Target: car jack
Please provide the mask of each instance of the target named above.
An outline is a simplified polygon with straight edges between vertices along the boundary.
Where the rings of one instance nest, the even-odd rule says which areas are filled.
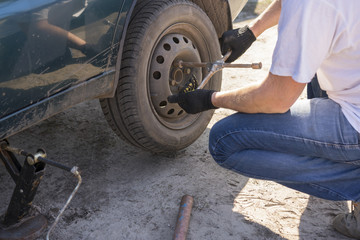
[[[46,159],[46,154],[44,150],[40,149],[33,155],[17,148],[10,147],[8,141],[0,141],[0,158],[16,185],[6,212],[0,221],[0,240],[7,239],[34,239],[40,236],[47,226],[47,221],[45,217],[32,209],[32,202],[36,194],[39,185],[43,177],[46,164],[59,168],[72,173],[77,177],[78,183],[64,206],[60,211],[54,222],[48,231],[46,238],[48,239],[52,230],[56,225],[64,211],[78,190],[82,180],[77,167],[73,167],[71,168],[56,162]],[[25,160],[22,167],[14,154],[25,156]]]

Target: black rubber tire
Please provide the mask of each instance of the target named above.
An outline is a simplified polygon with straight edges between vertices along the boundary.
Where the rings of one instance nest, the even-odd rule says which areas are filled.
[[[185,113],[177,119],[168,119],[159,115],[153,105],[149,90],[151,81],[149,70],[155,49],[161,40],[172,34],[180,34],[191,40],[200,57],[203,62],[215,61],[221,57],[220,49],[216,32],[211,21],[201,8],[187,0],[143,0],[137,2],[127,33],[122,58],[118,87],[114,98],[101,100],[101,105],[105,116],[111,127],[121,138],[134,145],[156,153],[180,150],[190,145],[203,133],[212,117],[214,111],[208,111],[195,115],[189,115]],[[221,90],[221,73],[217,73],[207,85],[208,89]],[[206,70],[199,70],[201,78],[206,74]],[[168,81],[165,76],[161,81]]]

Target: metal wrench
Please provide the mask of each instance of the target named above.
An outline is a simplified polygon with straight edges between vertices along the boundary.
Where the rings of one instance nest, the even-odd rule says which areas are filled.
[[[208,82],[214,74],[220,71],[225,68],[245,68],[260,69],[262,68],[262,64],[261,62],[257,63],[247,64],[235,64],[225,63],[225,62],[229,57],[231,55],[231,51],[230,51],[222,58],[212,63],[208,63],[188,62],[184,62],[181,60],[177,62],[177,66],[181,68],[186,67],[207,67],[209,72],[205,78],[203,80],[197,89],[203,89],[204,87]]]

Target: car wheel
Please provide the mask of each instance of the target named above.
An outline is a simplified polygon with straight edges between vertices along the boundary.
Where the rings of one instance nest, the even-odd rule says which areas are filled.
[[[180,68],[173,64],[180,60],[192,62],[208,62],[217,60],[221,57],[217,34],[210,19],[202,9],[188,0],[149,0],[138,2],[128,28],[121,63],[120,76],[116,92],[113,98],[101,100],[103,111],[110,125],[119,136],[134,145],[153,152],[165,152],[174,151],[185,148],[195,141],[205,130],[213,114],[213,110],[194,115],[188,114],[182,110],[178,104],[172,104],[167,101],[168,96],[179,92],[190,79],[193,73],[199,81],[206,75],[207,70],[198,68]],[[221,90],[221,73],[217,73],[207,85],[207,89]]]

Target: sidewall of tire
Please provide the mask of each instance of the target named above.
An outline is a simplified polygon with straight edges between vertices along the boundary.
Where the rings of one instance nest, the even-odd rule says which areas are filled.
[[[160,12],[155,21],[146,26],[143,36],[138,45],[140,49],[136,68],[137,72],[134,79],[134,84],[136,97],[135,108],[137,112],[138,119],[143,127],[144,134],[153,141],[151,143],[157,145],[156,149],[161,149],[165,151],[178,150],[186,147],[192,143],[203,133],[212,117],[214,110],[204,112],[198,115],[196,122],[184,129],[177,130],[171,129],[160,122],[152,105],[149,90],[149,68],[155,46],[160,39],[159,36],[163,35],[168,27],[180,23],[185,23],[193,25],[202,35],[196,36],[203,38],[206,46],[197,46],[207,53],[208,56],[201,56],[203,61],[214,61],[221,57],[216,32],[210,20],[204,12],[198,7],[193,4],[186,1],[174,1],[179,3],[168,6]],[[220,90],[221,84],[221,74],[216,74],[208,85],[210,89]],[[125,122],[129,124],[132,122]]]

